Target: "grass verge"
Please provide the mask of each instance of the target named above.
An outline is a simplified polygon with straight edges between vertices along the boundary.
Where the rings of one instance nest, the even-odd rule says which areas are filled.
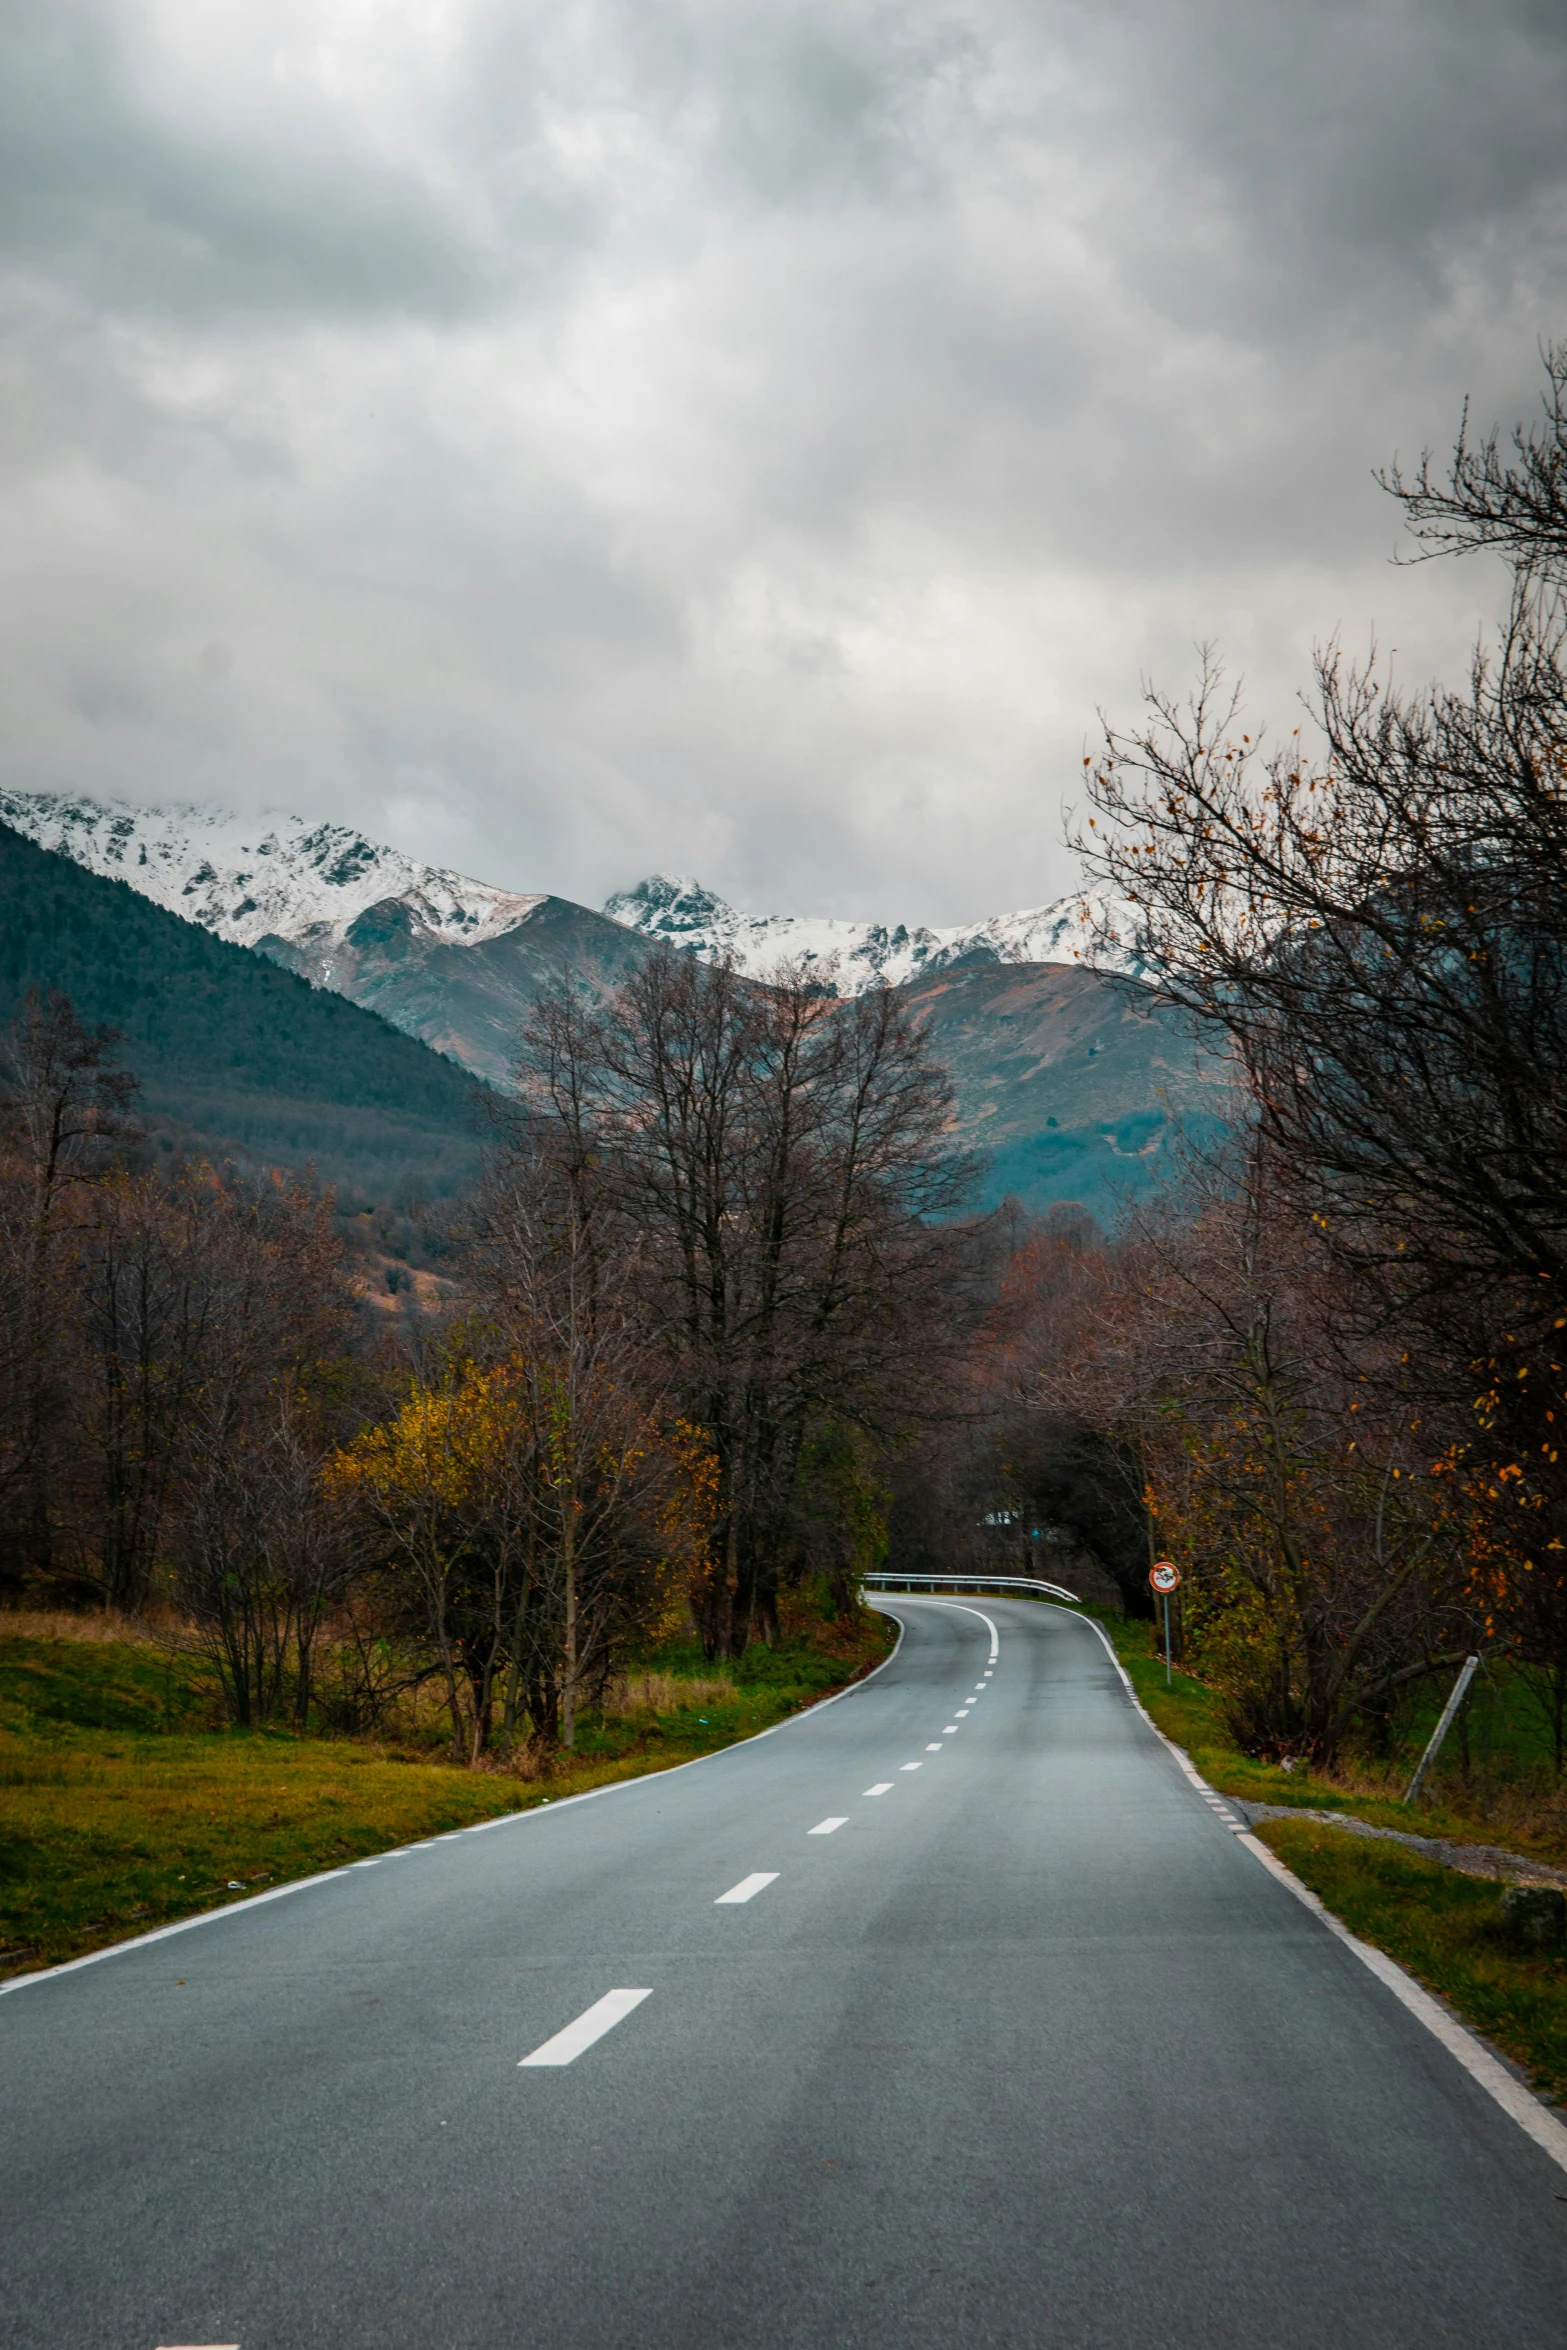
[[[138,1638],[75,1637],[69,1618],[17,1637],[0,1618],[0,1978],[45,1966],[307,1874],[429,1835],[697,1758],[771,1726],[879,1663],[893,1638],[888,1620],[869,1614],[845,1628],[803,1603],[789,1609],[781,1641],[716,1674],[694,1642],[670,1642],[636,1660],[618,1692],[621,1707],[583,1721],[577,1752],[520,1776],[453,1768],[423,1748],[214,1726],[212,1693],[198,1664]]]
[[[1427,1988],[1443,1997],[1473,2027],[1525,2069],[1536,2089],[1556,2099],[1567,2098],[1567,1965],[1560,1956],[1518,1949],[1505,1938],[1500,1923],[1501,1886],[1448,1869],[1404,1848],[1348,1835],[1309,1821],[1268,1821],[1254,1831],[1354,1934],[1392,1957]]]
[[[1225,1727],[1221,1694],[1176,1669],[1167,1688],[1163,1660],[1152,1652],[1152,1628],[1147,1621],[1093,1610],[1111,1638],[1140,1699],[1160,1729],[1186,1751],[1217,1791],[1246,1800],[1303,1809],[1349,1812],[1376,1825],[1454,1841],[1495,1844],[1559,1865],[1567,1865],[1567,1825],[1557,1802],[1508,1800],[1512,1791],[1479,1784],[1467,1790],[1456,1773],[1443,1773],[1432,1796],[1409,1808],[1401,1800],[1404,1766],[1360,1766],[1350,1758],[1330,1774],[1311,1773],[1301,1764],[1291,1772],[1241,1753]]]
[[[1567,1959],[1517,1948],[1505,1937],[1500,1922],[1501,1884],[1454,1871],[1403,1847],[1350,1835],[1304,1819],[1259,1822],[1255,1832],[1355,1935],[1386,1953],[1524,2069],[1539,2092],[1567,2101]],[[1185,1751],[1216,1791],[1245,1800],[1313,1811],[1343,1811],[1381,1826],[1458,1841],[1495,1842],[1548,1859],[1567,1858],[1559,1832],[1499,1833],[1495,1815],[1477,1817],[1448,1789],[1443,1800],[1409,1809],[1352,1765],[1328,1778],[1263,1763],[1240,1752],[1225,1729],[1220,1696],[1177,1670],[1168,1685],[1147,1623],[1096,1610],[1142,1702],[1159,1728]]]

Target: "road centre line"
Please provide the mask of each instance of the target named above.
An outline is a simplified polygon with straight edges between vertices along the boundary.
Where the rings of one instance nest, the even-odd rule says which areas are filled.
[[[968,1613],[975,1616],[984,1623],[990,1634],[990,1646],[988,1664],[993,1668],[999,1656],[999,1632],[996,1623],[981,1610],[952,1600],[939,1600],[921,1595],[915,1602],[920,1606],[944,1608],[952,1612]]]
[[[932,1753],[941,1751],[941,1741],[927,1743],[925,1751],[928,1753]]]
[[[847,1823],[847,1815],[842,1816],[829,1816],[807,1832],[816,1836],[824,1836],[835,1832]]]
[[[946,1725],[942,1736],[949,1736],[957,1734],[957,1723]]]
[[[611,1990],[573,2021],[518,2062],[518,2069],[560,2067],[571,2063],[651,1995],[650,1988]]]
[[[350,1861],[278,1885],[236,1903],[228,1902],[88,1952],[79,1957],[0,1980],[0,1997],[41,1985],[201,1927],[232,1919],[236,1915],[348,1877],[359,1864]],[[833,1705],[862,1694],[869,1684],[898,1660],[904,1635],[903,1622],[893,1615],[898,1634],[889,1653],[859,1679],[743,1739],[659,1771],[608,1783],[553,1801],[555,1814],[607,1798],[657,1789],[663,1791],[678,1774],[722,1762],[740,1750],[807,1723]],[[537,1822],[550,1798],[537,1805],[524,1805],[472,1825],[467,1834]],[[419,1846],[404,1846],[375,1857],[388,1860],[403,1857]]]
[[[907,1772],[915,1771],[922,1767],[921,1761],[913,1761],[901,1766],[902,1771]]]
[[[893,1782],[879,1782],[864,1791],[864,1798],[878,1797],[893,1790]]]
[[[737,1905],[749,1902],[757,1893],[776,1880],[779,1872],[756,1872],[746,1877],[724,1894],[716,1898],[714,1905]]]

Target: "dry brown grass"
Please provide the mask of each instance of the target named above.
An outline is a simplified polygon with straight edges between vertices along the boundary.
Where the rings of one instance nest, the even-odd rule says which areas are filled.
[[[0,1637],[52,1641],[146,1644],[151,1636],[173,1627],[155,1626],[110,1610],[76,1611],[7,1609],[0,1612]]]
[[[641,1670],[614,1678],[607,1689],[604,1710],[606,1715],[626,1715],[646,1710],[661,1714],[682,1707],[697,1707],[730,1699],[737,1694],[737,1683],[728,1675],[688,1676],[653,1670]]]

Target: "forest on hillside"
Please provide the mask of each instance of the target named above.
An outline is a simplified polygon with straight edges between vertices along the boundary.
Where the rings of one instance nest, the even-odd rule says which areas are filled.
[[[479,1089],[465,1072],[376,1016],[155,905],[124,883],[95,875],[0,824],[0,1024],[14,1017],[30,989],[66,995],[87,1027],[109,1024],[122,1033],[139,1079],[138,1122],[145,1156],[171,1163],[195,1150],[209,1158],[316,1171],[348,1209],[448,1199],[470,1188],[478,1168]]]

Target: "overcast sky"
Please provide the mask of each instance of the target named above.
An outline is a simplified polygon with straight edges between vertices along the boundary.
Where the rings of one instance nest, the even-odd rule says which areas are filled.
[[[1466,389],[1486,422],[1534,407],[1541,334],[1567,334],[1567,11],[1558,0],[889,0],[0,0],[0,572],[6,596],[0,772],[15,786],[320,812],[499,882],[593,901],[654,868],[693,871],[749,908],[953,922],[1050,898],[1074,880],[1059,824],[1099,705],[1130,715],[1143,676],[1180,684],[1209,636],[1247,678],[1252,713],[1288,725],[1315,638],[1396,644],[1405,675],[1452,668],[1498,597],[1494,566],[1389,567],[1398,523],[1370,468],[1449,439]]]

